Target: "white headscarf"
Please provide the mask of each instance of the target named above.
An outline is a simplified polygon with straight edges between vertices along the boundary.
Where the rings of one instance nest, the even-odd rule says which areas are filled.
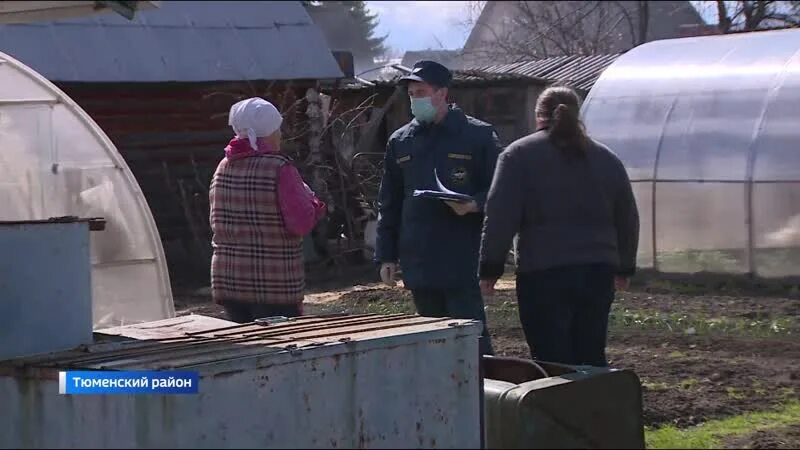
[[[248,139],[252,148],[257,151],[257,138],[271,135],[280,128],[283,119],[280,113],[274,105],[262,98],[254,97],[235,103],[231,108],[229,116],[229,123],[238,137],[242,138],[246,136]]]

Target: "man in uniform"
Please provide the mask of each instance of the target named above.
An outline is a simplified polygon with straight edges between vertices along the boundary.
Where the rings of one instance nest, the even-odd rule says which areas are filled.
[[[478,265],[483,216],[483,207],[502,146],[493,127],[467,115],[454,105],[448,105],[447,96],[452,74],[446,67],[431,61],[421,61],[414,65],[412,73],[400,80],[407,87],[414,119],[391,135],[386,149],[384,173],[379,193],[376,256],[382,280],[392,286],[400,263],[405,287],[411,290],[418,313],[423,316],[481,320],[485,324],[481,348],[482,354],[492,354],[483,301],[478,281]],[[473,201],[460,203],[413,196],[414,190],[437,190],[435,172],[445,188],[474,197]]]

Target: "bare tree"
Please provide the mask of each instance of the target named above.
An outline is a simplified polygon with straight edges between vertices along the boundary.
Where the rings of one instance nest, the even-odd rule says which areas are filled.
[[[589,55],[615,52],[621,47],[630,48],[646,42],[649,23],[649,1],[515,1],[506,3],[513,10],[504,16],[502,24],[484,23],[475,16],[474,12],[481,2],[468,2],[467,20],[479,31],[489,35],[491,44],[466,51],[479,59],[490,57],[495,60],[499,58],[508,62],[568,55]]]
[[[462,27],[465,32],[469,34],[477,23],[480,16],[487,2],[485,1],[479,1],[471,0],[464,2],[464,12],[463,16],[464,18],[458,25]]]
[[[468,1],[466,6],[464,26],[471,28],[479,35],[478,42],[465,46],[464,57],[482,63],[513,62],[567,55],[587,55],[620,52],[647,42],[653,15],[659,20],[671,11],[664,11],[665,6],[648,1],[522,1],[496,2]],[[705,17],[718,16],[719,33],[800,26],[800,0],[745,0],[741,1],[707,0],[690,2]],[[491,14],[481,14],[484,8],[492,8]]]
[[[778,1],[772,0],[750,1],[729,1],[717,0],[696,2],[698,8],[707,10],[712,7],[715,11],[718,21],[717,27],[721,34],[739,31],[753,31],[766,28],[777,28],[796,27],[800,26],[800,1]]]

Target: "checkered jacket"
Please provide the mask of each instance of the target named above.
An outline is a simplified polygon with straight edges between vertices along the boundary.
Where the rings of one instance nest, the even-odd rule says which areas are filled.
[[[277,190],[280,168],[292,162],[287,158],[277,154],[264,154],[236,160],[222,159],[211,181],[210,196],[210,222],[213,235],[212,243],[213,249],[211,272],[212,296],[215,302],[236,301],[266,304],[302,304],[305,283],[302,248],[302,238],[291,235],[286,229],[279,204]]]

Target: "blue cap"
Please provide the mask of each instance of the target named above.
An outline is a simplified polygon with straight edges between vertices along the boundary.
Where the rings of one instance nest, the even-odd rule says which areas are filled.
[[[437,87],[448,87],[452,80],[452,74],[450,70],[444,66],[436,62],[423,60],[414,64],[411,74],[405,76],[400,79],[400,83],[406,83],[410,81],[424,82]]]

